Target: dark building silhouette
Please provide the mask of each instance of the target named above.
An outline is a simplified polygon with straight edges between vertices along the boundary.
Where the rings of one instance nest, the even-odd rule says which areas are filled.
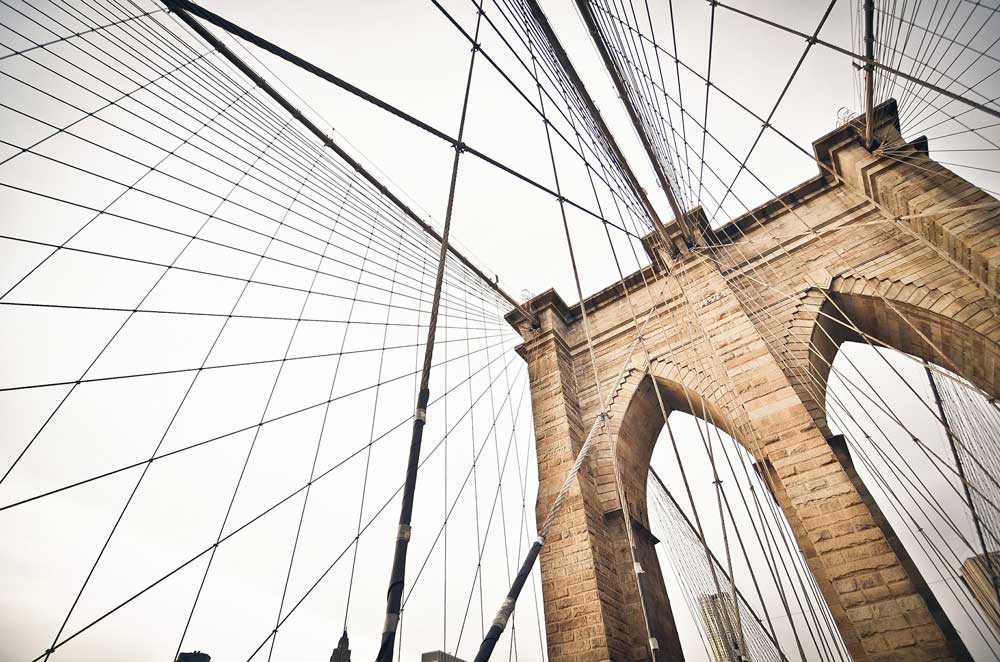
[[[330,662],[350,662],[351,658],[351,652],[349,646],[349,638],[345,629],[340,639],[330,658]]]
[[[180,653],[176,659],[176,662],[210,662],[211,656],[206,653],[198,651],[186,653]]]

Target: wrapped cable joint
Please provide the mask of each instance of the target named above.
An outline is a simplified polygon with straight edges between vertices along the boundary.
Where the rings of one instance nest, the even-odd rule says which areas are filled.
[[[655,651],[659,649],[657,640],[654,636],[649,639],[649,644],[651,651]]]
[[[644,571],[641,565],[637,560],[634,564],[634,571],[636,575],[640,575],[644,573]]]
[[[515,601],[511,597],[507,597],[503,602],[493,622],[493,625],[499,627],[502,632],[504,630],[515,605]]]
[[[399,618],[399,614],[387,614],[384,622],[383,633],[391,633],[395,632],[398,624]]]
[[[402,540],[409,541],[411,536],[411,526],[401,524],[398,529],[397,536],[397,540]]]
[[[473,662],[487,662],[490,658],[494,649],[500,638],[512,613],[518,597],[529,576],[532,567],[541,549],[543,541],[540,536],[529,550],[527,555],[515,578],[507,595],[500,607],[496,616],[482,642]]]
[[[417,408],[415,411],[415,420],[422,422],[426,422],[426,408]]]

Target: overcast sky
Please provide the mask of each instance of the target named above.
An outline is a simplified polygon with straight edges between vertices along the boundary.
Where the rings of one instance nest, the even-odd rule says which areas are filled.
[[[382,266],[368,265],[361,292],[351,288],[359,255],[343,253],[345,279],[322,282],[336,300],[238,286],[175,271],[159,285],[160,269],[64,251],[8,292],[48,252],[44,246],[3,239],[0,255],[3,301],[117,307],[117,312],[3,306],[0,319],[3,387],[68,382],[0,393],[0,465],[5,471],[40,427],[45,429],[0,487],[1,506],[149,457],[160,441],[162,453],[249,426],[244,432],[151,466],[65,627],[63,639],[216,541],[224,517],[226,535],[308,480],[314,454],[320,470],[345,463],[313,486],[292,573],[288,561],[302,510],[302,494],[220,545],[209,574],[202,557],[57,651],[54,660],[167,660],[173,658],[202,577],[208,577],[182,648],[207,650],[215,660],[242,660],[267,641],[255,659],[325,660],[347,626],[356,660],[373,657],[381,628],[388,572],[413,399],[418,320],[426,323],[427,304],[399,299],[405,276],[395,271],[413,227],[387,221]],[[503,306],[479,284],[465,288],[458,276],[448,279],[449,315],[438,360],[452,360],[433,374],[432,394],[455,388],[431,412],[414,523],[400,659],[417,660],[420,652],[443,648],[470,660],[534,531],[535,476],[530,406],[523,361],[512,352],[519,339],[502,323]],[[469,44],[430,1],[262,2],[207,0],[204,5],[451,135],[456,135],[469,57]],[[139,467],[0,513],[0,660],[32,660],[50,646],[143,468]],[[452,236],[474,262],[517,298],[553,287],[571,304],[577,297],[557,201],[472,156],[463,157],[458,179]],[[444,219],[453,151],[446,143],[281,61],[254,50],[267,76],[293,90],[295,102],[436,226]],[[193,232],[201,218],[117,187],[27,153],[0,164],[0,227],[5,235],[60,245],[90,218],[79,203]],[[712,81],[761,115],[767,115],[804,45],[802,40],[721,10],[715,20]],[[498,73],[480,59],[473,77],[465,142],[550,187],[552,174],[542,122]],[[56,56],[85,61],[65,42],[48,54],[0,59],[0,98],[59,127],[82,115],[14,80],[30,81],[88,109],[124,79],[87,79]],[[817,47],[808,57],[773,122],[804,147],[836,126],[839,109],[858,112],[855,70],[844,56]],[[182,252],[182,264],[312,287],[303,276],[205,247],[186,250],[179,238],[134,228],[104,215],[69,245],[166,263]],[[572,1],[546,0],[541,4],[660,215],[668,219],[667,204]],[[766,184],[742,176],[717,220],[732,218],[817,174],[815,163],[768,133],[748,165]],[[100,144],[128,148],[130,156],[152,163],[157,151],[133,144],[90,117],[74,129],[97,146],[63,134],[38,151],[125,181],[142,172],[100,150]],[[13,0],[0,8],[4,53],[54,38],[24,15],[101,16],[92,0],[29,3]],[[585,296],[619,279],[603,228],[593,218],[571,209],[568,216]],[[929,447],[947,452],[931,416],[868,349],[850,354]],[[507,636],[498,652],[522,660],[541,660],[544,645],[537,574],[516,610],[516,644]],[[706,68],[710,6],[703,1],[676,0],[678,53],[696,71]],[[760,125],[716,94],[709,106],[709,128],[733,153],[744,155]],[[827,3],[772,0],[737,4],[805,32],[813,31]],[[260,191],[235,194],[218,215],[253,221],[236,203],[307,220],[312,212],[299,200]],[[713,501],[708,463],[692,419],[674,415],[699,502]],[[291,362],[278,379],[275,364],[160,376],[73,385],[74,380],[125,374],[279,358],[286,353],[324,358]],[[53,130],[7,108],[0,117],[1,161]],[[979,660],[993,658],[924,555],[914,558]],[[669,556],[661,557],[688,659],[707,660]],[[585,170],[567,149],[556,152],[565,196],[593,207]],[[213,220],[206,236],[311,265],[315,258],[235,233]],[[949,512],[964,513],[957,497],[913,448],[902,449]],[[142,308],[285,316],[283,321],[128,314],[142,300]],[[837,3],[821,36],[850,48],[852,1]],[[531,95],[531,80],[485,27],[482,46]],[[199,210],[210,204],[180,182],[151,177],[141,183],[166,197],[181,196]],[[171,171],[213,189],[240,172],[236,163],[213,165],[219,181],[186,167]],[[658,444],[653,462],[672,490],[681,491],[679,472],[666,444]],[[327,400],[332,371],[343,399],[259,428],[258,421]],[[269,641],[287,581],[286,611],[319,579],[317,587],[282,625],[272,652]],[[106,119],[168,145],[170,139],[122,112],[106,112]],[[710,142],[705,157],[728,182],[739,164]],[[687,76],[683,84],[691,115],[702,117],[704,85]],[[925,399],[930,396],[919,365],[890,357]],[[472,1],[441,2],[468,31],[476,20]],[[360,320],[372,324],[296,324],[304,309],[312,317]],[[735,567],[741,589],[763,557],[753,555]],[[43,71],[41,63],[86,81],[90,93]],[[721,551],[721,523],[703,513],[712,547]],[[426,270],[434,246],[414,241],[413,258]],[[994,174],[965,169],[962,174],[995,191]],[[43,199],[10,186],[73,198],[78,206]],[[87,365],[122,323],[125,329],[94,366]],[[246,457],[248,469],[228,517],[225,512]],[[183,34],[174,18],[160,13],[149,20]],[[899,535],[913,547],[904,523],[886,509]],[[793,646],[790,626],[777,620],[783,645]],[[105,11],[134,13],[137,7],[118,0]],[[85,64],[92,72],[116,67],[106,59]],[[351,397],[350,392],[398,376],[397,380]],[[176,113],[161,100],[149,101],[164,115]],[[983,163],[968,154],[953,157],[964,165]],[[955,515],[960,528],[970,536],[968,517]],[[324,253],[320,263],[335,271],[334,256]],[[621,267],[628,273],[639,265],[629,257]],[[429,298],[430,276],[417,289]],[[661,24],[664,3],[652,3]],[[892,441],[909,439],[896,427]]]

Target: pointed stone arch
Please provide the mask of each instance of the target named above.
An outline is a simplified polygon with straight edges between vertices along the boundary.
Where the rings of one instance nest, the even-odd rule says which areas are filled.
[[[914,355],[935,360],[925,335],[960,367],[957,371],[995,396],[1000,368],[1000,306],[992,297],[1000,275],[1000,204],[981,203],[986,193],[952,175],[943,180],[929,175],[925,142],[915,141],[913,159],[903,161],[866,150],[849,124],[814,142],[815,156],[826,170],[720,229],[702,227],[713,254],[680,240],[676,223],[644,240],[654,263],[571,307],[550,290],[528,303],[538,322],[531,326],[515,315],[508,317],[525,339],[522,351],[529,366],[539,474],[538,517],[544,518],[608,392],[612,388],[610,430],[632,475],[625,478],[631,514],[639,528],[645,520],[644,480],[652,444],[663,420],[654,394],[698,393],[713,410],[711,418],[752,450],[791,526],[854,660],[964,660],[962,644],[918,591],[919,576],[911,572],[851,474],[853,470],[826,424],[825,389],[830,364],[844,340],[847,317],[858,323],[858,331]],[[550,660],[648,658],[609,441],[599,442],[575,480],[556,527],[540,554]],[[633,345],[636,323],[653,304],[658,307],[657,322],[645,339],[652,358],[649,377]],[[665,659],[682,659],[667,617],[654,627]],[[879,108],[879,127],[899,129],[893,102]],[[583,330],[581,306],[588,310],[589,330]],[[629,359],[633,368],[612,385]],[[972,200],[973,208],[946,208]]]

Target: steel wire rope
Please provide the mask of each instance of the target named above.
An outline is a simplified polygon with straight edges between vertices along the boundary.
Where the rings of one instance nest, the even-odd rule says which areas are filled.
[[[403,606],[407,603],[415,590],[419,579],[422,575],[430,560],[438,541],[442,539],[448,523],[458,503],[459,499],[467,486],[472,475],[471,466],[459,487],[458,491],[445,510],[445,516],[434,538],[428,551],[420,565],[417,573],[403,600]],[[516,422],[519,415],[521,402],[526,388],[526,383],[522,388],[517,413],[512,421]],[[485,440],[478,450],[473,453],[473,457],[478,458],[485,449]],[[509,456],[511,445],[515,437],[513,427],[511,437],[508,442],[507,455]],[[488,435],[495,435],[496,421],[495,420]],[[511,399],[506,396],[502,404],[508,405]],[[477,553],[482,549],[477,543]],[[521,370],[515,377],[514,382],[515,384]],[[458,651],[457,644],[455,649],[447,649]],[[496,418],[499,419],[499,413]]]
[[[876,61],[871,61],[872,66],[885,72],[915,83],[921,87],[928,88],[993,116],[1000,117],[1000,111],[939,87],[932,85],[916,76],[911,75]],[[711,0],[713,6],[722,8],[760,23],[807,40],[812,38],[790,27],[727,4],[718,0]],[[826,41],[817,38],[813,40],[817,44],[821,45],[828,49],[862,62],[867,62],[866,58],[851,51]]]
[[[585,126],[590,137],[588,147],[592,153],[598,153],[598,142],[602,145],[600,150],[605,153],[605,159],[597,161],[605,175],[601,178],[609,187],[612,179],[606,166],[613,163],[619,179],[617,196],[611,188],[612,199],[619,197],[623,202],[628,197],[639,197],[639,192],[634,181],[624,174],[625,166],[620,161],[599,124],[599,118],[591,116],[590,111],[584,108],[586,104],[578,94],[573,95],[573,102],[569,104],[566,95],[567,87],[575,90],[575,85],[568,80],[570,76],[557,56],[549,48],[541,54],[548,57],[539,57],[536,62],[540,69],[552,83],[561,89],[564,101],[571,112],[567,114],[563,112],[547,89],[541,89],[569,123],[573,125],[572,115],[577,115]],[[535,40],[543,42],[548,40],[538,23],[538,19],[522,8],[521,14],[529,14],[530,18],[525,24],[525,37],[518,36],[522,43],[527,47],[526,37],[534,35]],[[514,21],[495,0],[505,19],[514,30]],[[633,205],[626,205],[632,214],[639,214]],[[510,11],[516,11],[511,5],[511,0],[504,0]],[[584,166],[589,169],[594,167],[585,159]],[[530,72],[523,60],[518,56],[523,67]],[[624,190],[631,190],[633,196],[627,196]],[[627,236],[638,237],[640,233],[636,232]],[[633,200],[633,204],[638,203],[643,206],[640,200]]]
[[[189,12],[280,57],[301,68],[400,118],[463,151],[472,155],[530,185],[554,198],[560,198],[558,193],[469,145],[460,141],[349,83],[328,72],[324,71],[260,37],[186,0],[165,0],[165,4],[172,8]],[[581,206],[571,199],[564,197],[562,201],[588,215],[601,220],[594,212]]]
[[[764,123],[759,130],[745,157],[740,162],[737,172],[723,194],[716,209],[707,222],[711,225],[746,166],[747,162],[755,150],[766,131],[766,125],[770,123],[800,70],[813,45],[810,40],[797,60],[782,89],[772,106]],[[824,26],[836,4],[837,0],[830,0],[816,28],[813,32],[813,38],[817,37]],[[710,85],[706,83],[706,88],[710,89]],[[710,79],[710,73],[706,77]]]
[[[261,426],[257,424],[240,471],[232,491],[232,495],[220,525],[215,545],[210,554],[180,637],[175,657],[179,656],[186,636],[213,563],[218,544],[226,527],[259,437]],[[318,272],[314,272],[313,277],[303,299],[298,314],[299,318],[294,324],[285,347],[283,360],[279,363],[260,417],[261,422],[265,419],[276,391],[301,322],[301,318],[308,304]],[[164,434],[165,438],[200,374],[200,371],[194,377]],[[229,319],[227,318],[220,329],[216,338],[206,355],[205,363],[226,329]],[[233,310],[239,307],[250,283],[248,279],[233,305]],[[295,204],[297,198],[293,198],[287,206],[285,216]],[[323,152],[322,148],[317,148],[316,163],[322,158]],[[276,236],[282,226],[280,222],[273,232]],[[255,266],[251,278],[263,260],[262,257]],[[270,241],[261,253],[266,253],[271,247]],[[308,177],[308,172],[300,188]],[[323,261],[321,257],[316,267]]]
[[[654,114],[648,103],[641,103],[642,95],[630,94],[628,90],[637,88],[636,82],[629,84],[622,78],[622,97],[630,101],[626,109],[631,108],[636,117],[636,123],[652,128],[653,134],[652,139],[642,143],[648,146],[650,158],[654,165],[660,185],[669,199],[676,193],[682,193],[682,189],[675,185],[680,181],[666,145],[661,131],[656,131],[656,124],[653,120]],[[602,38],[598,49],[602,47],[611,55],[624,52],[620,35],[615,31],[615,40],[620,44],[617,48],[605,37],[598,24],[595,28]],[[627,76],[631,81],[635,81],[631,68],[626,67],[618,60],[614,60],[616,68],[622,76]],[[639,128],[632,127],[640,141],[649,137],[647,133],[641,133]],[[644,82],[652,80],[648,72],[642,70],[640,78]],[[671,209],[677,215],[683,215],[678,202],[678,210]],[[600,16],[595,16],[596,20],[600,21]],[[661,115],[661,127],[663,121]]]
[[[59,648],[122,608],[217,547],[217,545],[209,545],[200,552],[130,597],[54,645],[53,649]],[[218,544],[223,543],[279,507],[306,489],[309,485],[302,485],[223,537]],[[364,448],[363,446],[321,473],[311,482],[313,484],[331,474],[351,459],[360,455]],[[410,415],[388,430],[375,441],[383,440],[392,432],[414,419]],[[424,457],[422,462],[429,460],[436,452],[442,442],[439,441]],[[403,487],[399,487],[385,503],[382,510],[400,493]],[[44,652],[31,662],[37,662],[46,656]],[[433,402],[443,400],[447,394],[443,394]],[[463,385],[458,383],[453,389]],[[368,526],[372,523],[374,519],[369,520]],[[451,360],[456,360],[465,356],[461,356]],[[245,429],[253,429],[256,425]],[[286,621],[290,613],[285,616]],[[407,374],[402,377],[411,376]]]
[[[483,582],[482,559],[485,541],[480,529],[479,483],[477,467],[478,454],[476,453],[474,444],[469,443],[472,454],[472,480],[473,510],[471,514],[474,521],[475,538],[476,564],[473,579],[470,585],[469,597],[454,649],[458,651],[460,646],[474,592],[478,588],[481,638],[485,632],[484,621],[485,617],[483,601]],[[475,438],[475,410],[470,414],[470,441]],[[478,41],[481,18],[484,14],[481,3],[479,7],[476,36]],[[471,358],[466,356],[467,370],[471,371]],[[471,400],[472,394],[470,381],[469,388],[469,396]],[[495,429],[492,425],[491,432]],[[496,421],[494,415],[494,427]]]
[[[306,142],[307,145],[311,145],[311,143]],[[153,36],[159,36],[157,35],[153,34],[155,35]],[[229,76],[230,80],[232,80],[231,77],[230,78]],[[423,239],[426,241],[426,238]],[[273,115],[273,111],[271,111],[272,113]],[[277,117],[276,114],[275,117]],[[279,117],[278,119],[280,119]]]
[[[604,435],[610,441],[606,423],[607,409],[598,371],[593,340],[586,308],[586,301],[583,294],[564,204],[560,198],[559,205],[566,242],[580,306],[583,328],[598,399],[602,404],[599,418]],[[561,184],[544,103],[537,71],[535,49],[529,36],[529,51],[532,61],[532,72],[538,88],[539,99],[555,187],[561,193]],[[642,586],[636,573],[637,588],[640,598],[640,605],[647,636],[647,644],[654,659],[658,658],[658,649],[651,630]],[[634,542],[632,544],[631,526],[626,503],[623,499],[622,504],[625,527],[630,543],[630,552],[635,566]],[[524,11],[524,21],[528,22],[528,13]],[[620,480],[615,478],[620,491]]]
[[[702,541],[697,540],[699,534],[690,520],[677,503],[656,471],[651,468],[648,484],[654,486],[652,498],[655,504],[659,502],[666,505],[662,497],[667,497],[676,513],[680,516],[680,521],[688,526],[685,530],[681,525],[674,530],[685,531],[695,537],[698,544]],[[779,645],[776,636],[772,634],[769,643],[778,654],[781,660],[787,660]],[[748,612],[756,617],[752,608],[742,593],[738,593],[739,601],[734,604],[746,606]],[[710,562],[718,566],[721,572],[726,573],[721,564],[713,552]],[[756,623],[766,638],[768,633],[763,632],[763,623],[757,618]],[[727,575],[726,580],[735,587],[735,581],[733,577]],[[665,535],[664,539],[669,543],[675,542]],[[693,573],[678,573],[684,577],[688,577]],[[760,639],[755,642],[760,646]],[[676,517],[670,521],[677,522]],[[666,515],[662,512],[657,514]]]
[[[105,211],[98,211],[98,215],[114,219],[121,220],[184,237],[222,248],[285,265],[298,269],[310,271],[305,265],[272,256],[264,256],[247,249],[193,235],[138,219]],[[62,199],[36,191],[0,182],[0,186],[23,193],[27,193],[91,211],[97,210],[72,200]],[[267,238],[266,233],[260,232],[226,219],[217,216],[216,219],[223,223],[240,228]],[[275,242],[289,246],[310,254],[321,254],[317,251],[308,249],[289,241],[275,238]],[[333,279],[351,282],[348,277],[333,272],[320,270],[320,273]],[[346,267],[354,267],[348,262],[324,255],[323,258]],[[44,156],[45,159],[79,170],[84,171],[81,167],[59,161],[51,157]],[[62,250],[72,251],[76,249],[61,244],[57,245],[38,242],[32,242],[40,245],[55,246]],[[259,283],[291,290],[298,289],[289,286],[261,281],[254,281]],[[174,201],[151,193],[150,196],[172,204],[182,205]],[[123,194],[132,191],[149,194],[150,193],[136,187],[125,188]],[[400,293],[400,296],[410,299],[424,301],[423,297]],[[122,259],[129,259],[125,256],[89,252],[93,254]],[[6,239],[16,241],[32,241],[25,238],[2,235]],[[204,271],[199,273],[227,278],[232,277],[227,275]],[[372,272],[370,277],[386,279],[385,276]],[[126,185],[99,175],[99,179],[104,179],[116,184]],[[372,285],[372,289],[386,292],[386,288]],[[197,209],[185,207],[189,212],[201,213]],[[325,241],[324,244],[327,248],[335,246],[329,241]],[[453,304],[444,308],[455,311],[457,307]],[[321,293],[325,296],[339,297],[339,295],[328,293]],[[32,274],[28,272],[18,284]],[[0,144],[10,144],[5,141],[0,138]],[[385,266],[376,261],[372,261],[379,266]],[[376,305],[385,305],[376,302]]]
[[[930,64],[930,60],[934,57],[944,40],[939,37],[933,37],[929,43],[933,43],[933,49],[925,50],[926,57],[921,59],[919,73],[929,77],[929,72],[937,72],[936,66]],[[940,29],[942,34],[947,33],[949,28],[957,15],[960,4],[955,2],[954,9],[944,27]],[[966,16],[963,22],[955,32],[956,35],[960,35],[971,18],[974,14],[974,11],[970,11]],[[917,102],[926,97],[927,89],[922,92],[912,92],[910,97],[917,97]],[[949,43],[944,52],[937,62],[938,66],[953,44]],[[972,41],[978,33],[978,32],[968,39]],[[941,18],[935,28],[936,31],[939,27]],[[935,83],[940,83],[940,75]],[[942,11],[942,19],[944,14],[944,8]],[[988,21],[991,16],[986,16]],[[969,91],[968,87],[965,91]]]
[[[426,419],[426,408],[429,395],[429,384],[437,321],[443,284],[443,278],[461,155],[476,58],[479,48],[478,40],[483,12],[481,0],[477,14],[474,45],[471,51],[465,84],[454,157],[452,164],[448,196],[437,266],[434,291],[415,413],[396,543],[387,596],[386,616],[379,652],[376,659],[382,662],[391,661],[402,600],[408,542],[411,535],[411,515],[415,493],[423,429]]]
[[[0,506],[0,511],[5,510],[104,478],[161,459],[173,456],[254,429],[259,424],[252,424],[161,454],[149,459],[135,462],[80,480]],[[291,416],[310,411],[319,407],[364,393],[375,388],[377,384],[371,384],[306,406],[265,420],[261,425],[287,419]],[[381,386],[420,374],[418,370],[413,372],[409,372],[381,381]],[[464,353],[435,365],[436,368],[452,361],[466,358]],[[488,346],[495,347],[502,345],[503,341]],[[362,446],[359,452],[366,447]],[[431,403],[437,402],[436,398]],[[489,338],[501,337],[493,336]]]
[[[979,35],[996,13],[997,9],[992,12],[987,15],[980,26],[972,36],[966,38],[968,43],[961,48],[944,68],[940,69],[941,63],[946,55],[951,51],[952,43],[948,45],[934,65],[926,65],[931,72],[938,74],[933,83],[939,84],[942,78],[948,78],[950,83],[958,83],[966,89],[962,92],[972,92],[986,101],[991,101],[988,97],[978,92],[976,88],[985,78],[970,86],[961,83],[961,77],[984,56],[980,55],[970,61],[954,78],[946,73],[964,54],[971,44]],[[931,94],[931,90],[924,90],[909,109],[904,108],[902,123],[908,111],[915,112],[916,104],[920,103],[929,104],[928,98]],[[956,36],[960,35],[965,26],[974,15],[970,12],[963,23],[956,32]],[[996,39],[986,48],[987,52],[1000,41]],[[932,100],[940,98],[940,93],[934,93]],[[987,77],[995,75],[998,70],[994,70]],[[950,105],[950,101],[944,105]]]
[[[627,287],[626,289],[626,297],[627,295]]]
[[[246,660],[249,662],[271,638],[275,636],[277,631],[297,609],[328,574],[334,565],[356,541],[356,538],[349,545],[317,579],[280,621],[278,625]],[[492,389],[493,384],[489,384],[476,398],[462,416],[442,437],[420,461],[421,465],[425,463],[436,454],[437,450],[443,446],[444,440],[461,422],[472,410],[476,403],[485,396],[486,392]],[[396,496],[404,490],[405,482],[393,494],[389,499],[362,528],[362,534],[374,520]],[[481,448],[485,448],[485,439]],[[513,361],[512,357],[508,364]],[[511,396],[508,391],[507,397]]]
[[[425,242],[427,241],[426,237],[422,237],[422,238]]]
[[[49,648],[44,655],[44,659],[48,659],[53,651],[75,608],[83,594],[90,580],[97,568],[119,525],[123,519],[131,503],[150,467],[152,463],[147,463],[144,467],[137,480],[119,514],[114,524],[111,528],[104,542],[83,582],[81,587],[69,609],[64,620],[57,631]],[[195,380],[200,373],[196,372],[195,377],[191,382],[171,420],[154,449],[152,455],[156,455],[165,439],[170,428],[186,398],[194,384]],[[118,330],[104,346],[98,355],[87,368],[88,372],[119,333],[126,325],[131,316],[129,316],[120,326]],[[224,322],[212,346],[213,349],[221,336],[226,323]],[[203,229],[213,219],[210,214],[203,223],[201,227]],[[53,411],[46,420],[46,423],[52,419],[58,409]],[[28,446],[37,439],[38,433],[35,434]],[[8,476],[14,465],[11,465],[4,477]],[[208,356],[211,354],[211,347],[203,362],[207,362]],[[22,458],[28,447],[16,458],[18,459]],[[167,272],[166,269],[157,282],[158,284]],[[68,397],[68,395],[63,398],[60,403],[65,402]],[[183,252],[183,248],[175,260],[179,258]],[[150,294],[155,287],[155,283],[153,288],[149,289]],[[143,300],[149,295],[147,293]],[[72,391],[73,387],[69,390]]]
[[[158,13],[165,12],[165,9],[154,9],[137,15],[116,21],[107,24],[99,25],[80,31],[70,33],[47,42],[36,44],[24,49],[18,50],[10,49],[11,52],[0,56],[0,61],[28,52],[42,48],[47,48],[56,44],[82,37],[83,35],[113,27],[119,24],[141,19]]]
[[[522,90],[485,49],[480,48],[483,55],[499,74],[514,88],[517,93],[537,114],[541,114],[539,107],[527,97],[527,93]],[[522,66],[527,70],[527,66],[493,21],[484,12],[483,17],[504,43]],[[430,0],[448,20],[466,39],[471,41],[472,37],[443,6],[436,0]],[[554,125],[553,129],[568,147],[585,163],[589,163],[582,148],[574,147],[569,139]],[[557,105],[548,90],[544,90],[544,94],[553,102],[553,106],[567,122],[571,122],[570,117],[573,113],[567,114]],[[591,146],[590,152],[598,157],[596,150]],[[605,184],[611,189],[610,180],[605,180]],[[474,5],[477,0],[468,0]],[[551,74],[546,73],[552,81]],[[636,204],[635,200],[630,204]],[[498,7],[497,0],[494,0]]]
[[[329,417],[330,404],[340,371],[343,353],[351,327],[351,322],[361,285],[361,278],[365,272],[365,260],[367,256],[367,248],[355,286],[354,295],[347,316],[347,322],[344,328],[336,367],[331,378],[327,402],[325,406],[311,465],[308,485],[304,495],[292,548],[290,552],[288,566],[277,613],[275,627],[277,627],[282,615],[306,513],[317,464]],[[386,310],[386,319],[383,325],[383,339],[376,382],[379,386],[382,382],[382,360],[386,351],[385,338],[389,328],[388,323],[391,310],[391,292],[390,300]],[[367,474],[367,464],[375,439],[372,433],[366,446],[366,476]],[[273,654],[276,632],[267,655],[269,662]],[[369,243],[374,233],[374,223],[369,233]],[[379,387],[375,386],[376,400]],[[346,634],[346,621],[344,630]],[[419,344],[419,338],[415,345]],[[344,200],[348,199],[346,194]]]
[[[658,105],[658,97],[653,94],[647,95],[652,97],[656,108],[641,93],[638,87],[651,88],[653,79],[647,62],[637,64],[631,60],[632,67],[624,67],[620,61],[616,65],[621,72],[628,76],[631,82],[629,98],[641,117],[643,125],[653,133],[651,143],[655,143],[654,150],[659,166],[664,172],[665,178],[673,194],[679,197],[680,209],[689,208],[693,202],[685,199],[684,190],[680,185],[681,179],[677,171],[664,131],[665,121]],[[627,49],[637,53],[634,37],[630,31],[627,41],[617,32],[613,32],[618,45],[618,49],[604,41],[612,53],[616,52],[628,61]],[[637,83],[633,70],[639,74]],[[632,47],[626,49],[626,43]],[[665,188],[665,194],[671,195]],[[660,121],[656,122],[657,117]]]

